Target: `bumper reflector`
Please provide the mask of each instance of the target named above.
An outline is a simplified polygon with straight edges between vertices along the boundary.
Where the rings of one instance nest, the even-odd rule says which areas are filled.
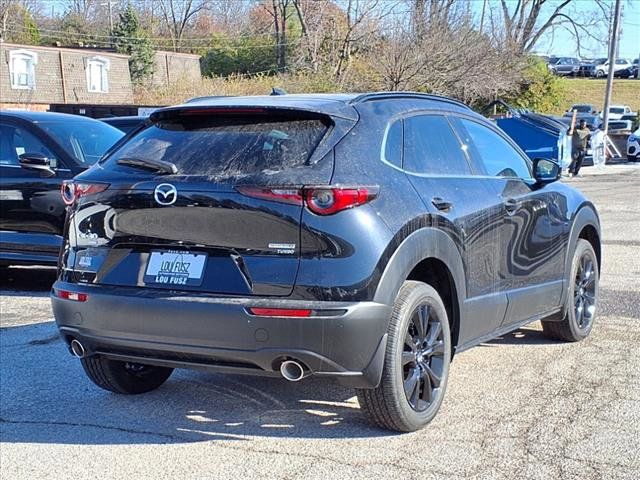
[[[266,308],[259,308],[253,307],[248,309],[249,313],[253,315],[259,316],[272,317],[310,317],[312,313],[312,309],[288,309]]]
[[[55,292],[57,297],[64,299],[81,302],[84,302],[88,300],[88,294],[84,293],[73,292],[64,290],[56,290]]]

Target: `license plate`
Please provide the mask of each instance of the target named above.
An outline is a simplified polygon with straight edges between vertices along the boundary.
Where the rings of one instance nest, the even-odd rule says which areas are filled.
[[[206,254],[196,254],[184,252],[157,252],[151,252],[144,277],[145,284],[151,284],[173,286],[200,286],[202,283],[202,278],[207,256]]]

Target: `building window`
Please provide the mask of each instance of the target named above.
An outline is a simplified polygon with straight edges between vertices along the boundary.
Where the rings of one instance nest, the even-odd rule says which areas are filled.
[[[14,50],[10,52],[10,61],[9,65],[10,69],[11,85],[12,89],[35,89],[35,66],[37,63],[37,53],[26,50]]]
[[[109,60],[99,57],[95,57],[88,60],[86,70],[88,90],[89,92],[108,93],[108,82]]]

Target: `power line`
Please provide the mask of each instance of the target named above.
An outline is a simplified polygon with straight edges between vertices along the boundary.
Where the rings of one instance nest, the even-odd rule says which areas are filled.
[[[217,41],[214,39],[208,39],[208,43],[173,46],[169,44],[165,44],[163,45],[151,42],[150,45],[157,50],[175,49],[186,50],[191,50],[199,48],[205,48],[211,50],[221,50],[229,48],[235,49],[233,45],[226,46],[212,45],[212,43]],[[235,48],[250,49],[274,48],[279,44],[275,42],[270,44],[244,45]],[[99,45],[112,47],[113,42],[104,40],[87,39],[85,44],[92,45]],[[300,44],[303,39],[297,39],[297,40],[280,44],[287,46]],[[6,32],[15,33],[23,33],[27,30],[16,30],[15,27],[9,27]],[[41,36],[54,39],[58,37],[56,35],[44,33]],[[133,37],[118,37],[119,40],[131,40]],[[65,32],[61,32],[68,36],[73,36],[73,33]],[[183,39],[182,43],[187,39]],[[169,41],[171,39],[165,39]]]

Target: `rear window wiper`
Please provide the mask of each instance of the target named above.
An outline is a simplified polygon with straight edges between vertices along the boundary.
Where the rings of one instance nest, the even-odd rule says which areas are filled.
[[[121,165],[132,166],[152,170],[159,173],[170,174],[176,174],[178,171],[176,165],[171,162],[161,160],[130,158],[122,158],[117,160],[117,164]]]

